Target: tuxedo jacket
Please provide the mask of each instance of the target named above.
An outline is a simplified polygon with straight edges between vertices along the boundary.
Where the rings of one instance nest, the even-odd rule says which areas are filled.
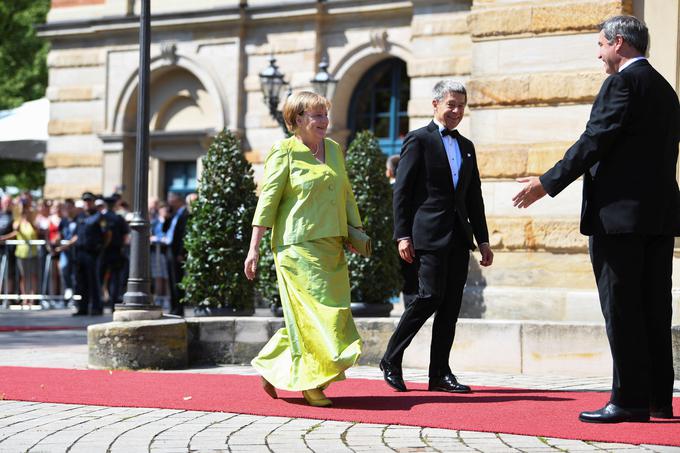
[[[583,174],[583,194],[580,229],[586,235],[635,233],[649,235],[680,235],[680,195],[676,178],[676,168],[680,135],[680,108],[677,95],[671,86],[646,60],[638,60],[619,73],[610,75],[604,82],[594,102],[586,129],[577,142],[568,149],[562,160],[539,178],[549,196],[554,196]]]
[[[438,127],[433,121],[427,126],[408,133],[403,142],[393,195],[394,223],[394,239],[411,237],[415,248],[419,250],[437,250],[448,247],[456,237],[465,237],[469,248],[474,249],[473,235],[477,244],[488,242],[488,233],[482,196],[480,179],[473,142],[464,137],[457,138],[462,160],[457,187],[454,189],[453,179],[445,148]]]

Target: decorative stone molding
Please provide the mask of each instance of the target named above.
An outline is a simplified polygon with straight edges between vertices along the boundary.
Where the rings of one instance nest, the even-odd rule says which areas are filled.
[[[160,44],[161,50],[161,58],[168,61],[172,65],[176,64],[178,59],[177,50],[177,44],[173,41],[164,41]]]
[[[86,154],[80,153],[71,154],[63,153],[46,153],[44,160],[44,164],[45,168],[62,168],[85,167],[100,167],[102,164],[102,155],[98,153],[97,154],[91,153]]]
[[[274,54],[275,56],[285,54],[294,54],[300,52],[313,52],[315,49],[313,43],[314,39],[311,33],[306,34],[304,32],[291,35],[278,36],[274,41],[265,43],[260,45],[246,45],[246,53],[249,55],[264,55],[268,56]]]
[[[519,5],[500,8],[481,8],[473,10],[468,17],[468,24],[473,40],[492,38],[497,38],[510,35],[531,35],[562,32],[576,32],[595,31],[598,24],[607,17],[613,15],[632,12],[632,0],[591,0],[564,4]]]
[[[220,130],[227,126],[226,97],[212,69],[193,56],[188,56],[175,51],[174,55],[176,59],[174,63],[170,63],[168,58],[164,57],[162,53],[152,58],[150,64],[150,70],[151,74],[164,67],[174,66],[184,69],[197,79],[202,85],[216,105],[217,119],[215,129]],[[131,102],[136,102],[133,96],[136,92],[137,86],[137,66],[126,72],[126,76],[121,78],[124,82],[114,90],[108,87],[109,91],[106,133],[117,135],[124,133],[124,120]],[[169,48],[166,52],[172,52]]]
[[[387,30],[381,29],[383,30],[378,30],[371,32],[370,36],[370,40],[371,46],[380,50],[383,52],[388,52],[390,45],[388,39],[388,34]]]

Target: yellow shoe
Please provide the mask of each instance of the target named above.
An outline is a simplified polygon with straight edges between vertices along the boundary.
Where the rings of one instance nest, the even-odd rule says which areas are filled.
[[[277,399],[277,395],[275,387],[270,383],[263,377],[261,377],[261,384],[263,389],[271,398],[276,399]]]
[[[305,399],[309,405],[317,407],[327,407],[332,405],[331,400],[327,398],[321,389],[311,389],[302,392]]]

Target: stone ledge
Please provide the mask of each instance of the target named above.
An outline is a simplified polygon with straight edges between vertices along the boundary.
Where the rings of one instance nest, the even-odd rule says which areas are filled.
[[[546,322],[593,323],[603,322],[599,299],[591,269],[588,269],[588,276],[590,280],[589,289],[578,289],[571,287],[551,287],[541,288],[518,286],[506,286],[490,284],[486,286],[476,286],[469,280],[464,290],[463,305],[461,312],[462,317],[475,319],[529,321],[539,319]],[[680,326],[680,289],[672,292],[673,323]],[[517,280],[521,279],[521,270],[516,270]],[[568,272],[568,264],[564,264],[565,272]],[[507,270],[509,274],[514,270]]]
[[[525,321],[496,321],[461,319],[457,325],[457,331],[451,358],[453,370],[522,374],[557,374],[575,376],[608,376],[611,372],[611,359],[603,323],[568,323]],[[191,318],[187,319],[189,333],[189,360],[191,364],[207,363],[218,364],[248,364],[283,322],[280,318],[231,318]],[[357,318],[356,323],[363,341],[363,352],[359,364],[376,366],[397,323],[398,318]],[[428,320],[405,353],[403,367],[426,369],[428,364],[431,338],[432,320]],[[676,326],[673,331],[676,371],[680,364],[680,326]]]
[[[411,27],[411,34],[412,38],[443,35],[465,34],[469,33],[468,22],[467,17],[469,13],[465,12],[456,14],[448,15],[439,14],[435,15],[415,15]]]
[[[88,135],[95,132],[95,125],[93,121],[88,119],[75,119],[71,120],[50,120],[48,124],[48,131],[49,135]]]
[[[628,0],[611,0],[604,2],[600,0],[590,0],[566,4],[544,5],[519,5],[502,8],[485,8],[473,9],[468,18],[468,23],[473,41],[484,39],[496,39],[500,37],[515,35],[533,35],[553,33],[580,32],[593,32],[597,30],[597,25],[608,16],[632,12],[632,2]]]
[[[472,65],[471,56],[460,56],[462,57],[439,58],[422,59],[418,58],[411,59],[407,64],[408,68],[407,70],[409,77],[444,76],[466,75],[470,74]]]
[[[536,176],[541,175],[563,157],[565,152],[574,143],[570,142],[556,142],[552,143],[536,143],[517,145],[519,144],[478,145],[476,149],[478,166],[481,178],[514,178],[526,176]]]
[[[57,184],[49,183],[44,186],[44,197],[51,199],[58,199],[71,198],[78,199],[83,192],[87,192],[98,193],[102,190],[100,185],[89,183],[77,184],[75,182],[72,184]]]
[[[87,66],[100,66],[106,64],[106,51],[99,49],[74,49],[72,50],[53,50],[49,52],[47,63],[50,68],[86,67]]]
[[[546,219],[526,217],[489,217],[487,221],[490,237],[491,246],[495,249],[504,250],[520,250],[562,252],[576,252],[585,253],[587,249],[587,238],[579,233],[579,219]]]
[[[596,96],[604,79],[604,75],[599,72],[578,72],[574,73],[548,73],[524,74],[505,77],[482,78],[469,80],[469,87],[470,97],[469,106],[474,108],[501,106],[548,105],[563,103],[590,103]]]
[[[49,153],[45,154],[44,163],[45,168],[62,168],[85,167],[102,167],[102,155],[99,153],[95,154],[91,153],[86,154],[72,153],[74,154],[66,153]]]
[[[47,87],[47,97],[52,102],[84,101],[96,100],[103,99],[104,95],[104,90],[102,86],[66,86],[62,87]]]

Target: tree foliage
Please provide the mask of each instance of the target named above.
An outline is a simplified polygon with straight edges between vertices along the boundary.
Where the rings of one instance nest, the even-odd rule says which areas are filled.
[[[192,206],[192,214],[189,220],[185,242],[188,255],[182,284],[186,292],[184,302],[198,306],[211,307],[226,307],[244,309],[253,307],[253,284],[246,279],[243,273],[243,266],[248,250],[251,230],[250,226],[257,202],[252,168],[243,155],[239,141],[231,132],[224,130],[215,138],[203,160],[203,168],[199,183],[198,198]]]
[[[48,49],[48,44],[36,35],[36,25],[45,22],[50,6],[50,0],[13,0],[0,2],[0,28],[2,35],[0,42],[0,110],[14,108],[27,101],[43,97],[47,83],[47,67],[46,60]]]
[[[348,258],[352,296],[352,301],[368,303],[385,303],[392,297],[398,295],[402,284],[398,253],[392,238],[393,224],[392,201],[392,190],[388,179],[385,175],[386,156],[382,152],[374,135],[368,131],[358,133],[348,149],[346,164],[349,178],[355,195],[365,230],[373,241],[373,254],[369,259],[356,254],[350,254]]]
[[[45,180],[45,169],[42,162],[36,162],[2,159],[2,165],[0,165],[0,189],[6,189],[9,187],[15,187],[21,190],[31,190],[43,187]]]

